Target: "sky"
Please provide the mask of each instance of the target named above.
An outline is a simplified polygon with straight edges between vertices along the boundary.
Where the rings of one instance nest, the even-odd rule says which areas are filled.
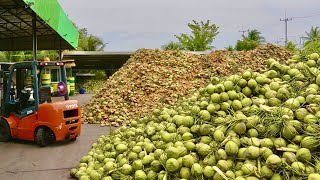
[[[237,40],[240,39],[242,34],[240,30],[256,29],[260,31],[265,38],[267,42],[283,45],[285,34],[285,23],[279,19],[284,19],[286,13],[288,18],[293,18],[288,23],[288,40],[293,42],[299,45],[301,36],[305,36],[305,32],[310,30],[312,26],[320,26],[320,0],[314,0],[219,0],[123,0],[58,0],[64,10],[72,21],[76,23],[78,27],[87,28],[88,32],[101,38],[108,44],[104,51],[134,51],[140,48],[159,48],[163,45],[171,41],[178,41],[174,36],[183,33],[189,34],[190,30],[186,25],[193,20],[202,21],[210,20],[211,23],[215,23],[219,28],[219,33],[212,45],[217,49],[223,49],[230,45],[234,46]]]

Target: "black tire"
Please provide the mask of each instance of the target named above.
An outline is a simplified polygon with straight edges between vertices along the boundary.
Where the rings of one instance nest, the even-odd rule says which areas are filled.
[[[42,147],[48,146],[50,144],[54,143],[55,139],[55,136],[53,132],[48,128],[44,127],[41,127],[37,130],[36,135],[36,143]]]
[[[76,141],[77,139],[77,137],[75,137],[70,140],[72,141]]]
[[[1,118],[0,121],[0,142],[6,142],[10,140],[11,140],[11,132],[10,127],[6,120]]]

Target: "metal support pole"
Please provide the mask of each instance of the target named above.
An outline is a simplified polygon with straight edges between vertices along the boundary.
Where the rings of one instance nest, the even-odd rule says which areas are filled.
[[[59,61],[62,61],[62,56],[61,43],[61,38],[59,38]]]
[[[286,10],[285,12],[285,18],[284,19],[280,19],[280,21],[284,21],[285,23],[285,47],[287,45],[288,41],[288,32],[287,30],[288,28],[287,29],[288,21],[290,21],[292,20],[292,18],[287,18],[286,14]]]
[[[33,48],[33,61],[37,61],[37,37],[36,30],[37,32],[36,21],[36,17],[37,19],[35,12],[32,17],[32,32]]]
[[[64,65],[60,67],[61,74],[61,78],[62,82],[64,82],[66,86],[67,90],[68,90],[67,84],[66,71],[65,65]],[[59,38],[59,61],[62,61],[62,57],[61,44],[61,38]],[[69,100],[69,96],[68,91],[67,92],[64,97],[65,97],[65,100]]]

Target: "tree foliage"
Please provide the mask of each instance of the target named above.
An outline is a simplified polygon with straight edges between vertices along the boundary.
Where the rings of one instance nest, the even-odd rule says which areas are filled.
[[[220,28],[215,25],[216,24],[210,24],[210,21],[208,20],[205,22],[201,21],[200,23],[194,20],[193,19],[192,23],[188,23],[188,26],[191,30],[191,35],[185,34],[186,33],[182,33],[179,35],[175,35],[175,36],[179,41],[179,42],[182,46],[183,49],[191,51],[202,51],[209,50],[213,48],[212,44],[214,39],[219,33],[218,29]]]
[[[238,51],[242,51],[242,50],[246,51],[255,49],[260,43],[256,41],[250,40],[246,38],[242,39],[244,40],[238,40],[236,44],[235,49]]]
[[[242,36],[243,39],[242,40],[238,40],[235,46],[235,49],[238,51],[246,50],[245,51],[256,49],[255,48],[258,46],[263,42],[265,42],[265,39],[258,30],[254,29],[254,30],[249,31],[247,36]]]
[[[295,44],[291,41],[289,41],[285,47],[285,48],[291,52],[295,53],[299,52],[299,50]]]
[[[320,55],[320,40],[314,40],[312,41],[308,42],[310,43],[305,44],[302,52],[304,55],[308,55],[314,53],[319,53]]]
[[[167,44],[162,46],[161,48],[164,50],[183,50],[183,48],[181,44],[180,43],[171,41],[172,42],[170,42]]]
[[[88,33],[86,28],[82,28],[80,29],[79,30],[79,37],[78,50],[87,51],[103,51],[106,45],[106,43],[104,43],[102,39],[98,37]]]
[[[233,46],[232,45],[228,45],[230,46],[224,48],[228,51],[234,51],[235,50]]]
[[[32,58],[32,53],[31,55],[30,51],[5,51],[0,53],[0,61],[3,62],[20,62],[26,60],[31,60]]]
[[[265,42],[265,38],[260,34],[262,33],[257,30],[255,28],[254,30],[250,30],[248,33],[247,37],[245,37],[249,40],[255,41],[259,43]]]
[[[315,41],[319,41],[320,39],[320,31],[319,27],[311,27],[311,30],[308,32],[306,32],[306,39],[307,41],[303,44],[307,45],[311,42]]]

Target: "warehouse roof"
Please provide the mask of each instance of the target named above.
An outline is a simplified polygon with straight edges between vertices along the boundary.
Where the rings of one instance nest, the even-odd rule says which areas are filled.
[[[107,69],[113,66],[117,67],[121,67],[130,57],[134,52],[133,51],[115,52],[95,51],[66,51],[64,52],[63,53],[63,59],[71,59],[75,60],[76,67],[74,68],[79,69]]]
[[[71,59],[75,60],[76,67],[74,68],[79,69],[108,69],[111,67],[120,67],[129,59],[131,55],[135,53],[135,51],[122,51],[116,52],[96,51],[67,51],[63,52],[63,59]],[[205,54],[209,53],[209,51],[205,52],[197,52],[183,51],[186,52],[196,54]]]
[[[78,39],[79,33],[73,24],[69,19],[57,1],[58,0],[0,0],[0,51],[27,50],[32,50],[32,18],[35,13],[36,17],[36,21],[38,45],[38,49],[42,50],[51,49],[59,49],[60,45],[60,38],[61,40],[61,49],[75,49],[78,44]]]

